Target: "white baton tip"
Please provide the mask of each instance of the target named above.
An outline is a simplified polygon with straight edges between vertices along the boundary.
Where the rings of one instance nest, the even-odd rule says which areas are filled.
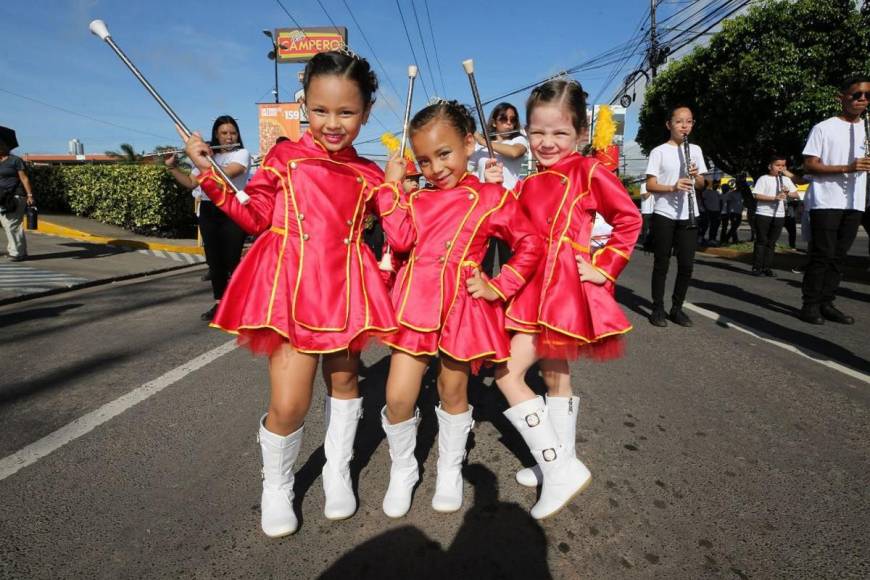
[[[412,78],[416,78],[418,71],[418,67],[415,65],[409,65],[408,70],[408,76]]]
[[[239,190],[235,195],[235,197],[240,204],[245,205],[250,201],[250,196],[243,190]]]
[[[474,64],[473,59],[467,59],[462,62],[463,67],[466,73],[471,74],[474,72]]]
[[[103,20],[97,19],[90,22],[89,28],[92,33],[97,36],[102,40],[104,40],[110,36],[110,34],[106,25]]]

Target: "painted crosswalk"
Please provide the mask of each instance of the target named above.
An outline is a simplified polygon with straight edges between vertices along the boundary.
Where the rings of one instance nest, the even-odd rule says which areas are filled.
[[[0,264],[0,290],[10,292],[15,295],[22,295],[48,291],[59,288],[70,288],[88,282],[89,279],[51,271],[34,268],[18,264]]]
[[[176,261],[188,264],[205,263],[205,258],[203,255],[168,251],[164,250],[144,249],[140,249],[135,252],[142,254]]]

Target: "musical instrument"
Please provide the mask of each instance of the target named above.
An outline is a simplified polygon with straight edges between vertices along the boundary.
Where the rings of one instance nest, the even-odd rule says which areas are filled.
[[[866,110],[863,118],[865,131],[864,152],[866,158],[870,158],[870,110]],[[865,172],[866,178],[865,176],[866,194],[865,203],[870,201],[870,173]]]
[[[181,155],[187,154],[184,148],[180,149],[170,149],[152,153],[141,155],[142,158],[158,157],[172,154]],[[226,150],[230,150],[240,146],[239,142],[230,144],[210,146],[210,149],[219,151]]]
[[[489,134],[486,130],[487,124],[474,75],[474,66],[473,59],[469,59],[462,62],[463,67],[468,76],[479,119],[481,130],[484,136],[490,160],[495,158],[491,139]]]
[[[186,138],[190,138],[192,133],[169,105],[164,100],[126,55],[117,45],[112,38],[105,23],[98,19],[92,21],[89,26],[90,31],[108,44],[121,60],[173,121]],[[233,191],[238,202],[244,205],[250,201],[250,197],[243,190],[239,190],[212,157],[208,157],[209,163],[213,169]]]
[[[409,65],[408,70],[408,75],[409,79],[408,84],[408,93],[404,115],[403,122],[403,131],[401,140],[399,157],[402,158],[405,156],[405,151],[412,101],[414,82],[418,72],[417,66],[413,65]]]
[[[778,197],[784,190],[783,174],[780,170],[776,175],[776,184],[777,192],[776,197]],[[784,216],[785,214],[785,200],[781,200],[777,199],[777,204],[774,210],[774,217],[776,219],[779,209],[781,203],[783,207]]]
[[[688,134],[684,134],[682,143],[684,154],[686,177],[693,181],[692,191],[686,192],[688,198],[689,220],[689,228],[697,228],[697,218],[696,203],[694,187],[694,179],[690,172],[690,167],[692,163],[691,159],[690,144],[688,138]]]

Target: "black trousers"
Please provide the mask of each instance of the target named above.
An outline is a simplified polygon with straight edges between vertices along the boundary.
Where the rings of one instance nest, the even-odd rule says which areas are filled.
[[[773,259],[775,252],[775,245],[781,233],[784,223],[784,218],[780,217],[775,218],[756,214],[755,219],[755,229],[756,235],[753,256],[753,270],[763,271],[771,269]]]
[[[641,214],[642,220],[642,227],[640,236],[638,240],[638,244],[645,248],[648,238],[650,234],[651,224],[653,214]]]
[[[796,219],[794,215],[787,215],[784,219],[784,227],[788,234],[788,241],[789,247],[793,249],[796,248],[796,238],[797,232],[796,223]]]
[[[727,217],[723,216],[723,221],[721,233],[720,242],[724,244],[727,240],[733,243],[739,243],[738,230],[742,222],[742,213],[728,213]]]
[[[490,278],[494,277],[495,261],[497,255],[499,267],[506,263],[512,256],[511,250],[508,244],[502,240],[497,238],[490,238],[488,248],[481,266],[481,271],[487,274]]]
[[[654,265],[652,274],[651,289],[654,308],[663,308],[665,287],[669,264],[672,251],[677,256],[677,273],[672,296],[672,305],[681,306],[685,299],[692,274],[694,255],[697,243],[697,228],[689,228],[689,220],[673,220],[654,213],[652,220],[652,230],[654,249]]]
[[[808,261],[803,280],[802,291],[804,304],[811,305],[833,302],[841,279],[844,260],[855,238],[864,213],[856,210],[817,209],[810,211],[810,222],[811,236],[808,254]]]
[[[218,300],[222,298],[230,277],[240,260],[243,246],[246,235],[243,230],[224,213],[210,202],[203,201],[200,205],[199,225],[207,261],[211,275],[211,281],[214,299]]]
[[[713,212],[711,211],[707,211],[708,230],[707,239],[712,241],[717,239],[717,236],[721,220],[721,213],[717,211]]]

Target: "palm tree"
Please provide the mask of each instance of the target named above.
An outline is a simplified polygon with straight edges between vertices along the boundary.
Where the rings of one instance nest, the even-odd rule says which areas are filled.
[[[106,155],[117,159],[123,163],[138,163],[141,159],[141,155],[135,152],[133,146],[127,143],[122,143],[119,148],[121,152],[111,151],[105,151]]]

